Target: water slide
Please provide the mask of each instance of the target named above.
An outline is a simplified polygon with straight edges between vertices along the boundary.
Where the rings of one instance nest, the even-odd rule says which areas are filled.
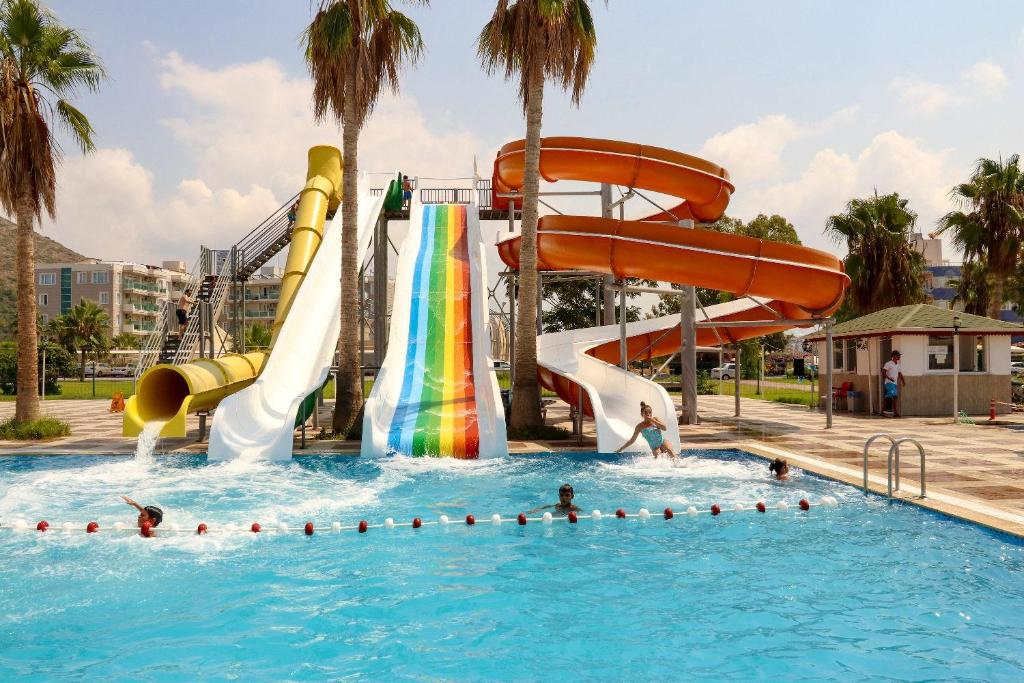
[[[486,263],[476,204],[423,205],[414,199],[411,209],[410,228],[399,255],[387,354],[364,409],[362,453],[368,455],[450,456],[465,459],[507,455],[504,414],[490,350]]]
[[[324,226],[327,212],[338,207],[341,184],[342,165],[340,152],[334,147],[320,146],[309,149],[307,181],[301,193],[273,328],[271,351],[242,354],[229,354],[213,359],[203,359],[183,365],[155,365],[140,377],[136,394],[126,403],[123,431],[126,436],[137,436],[148,423],[162,423],[160,437],[184,437],[186,433],[186,417],[188,413],[216,408],[221,401],[253,384],[259,375],[280,338],[298,291],[313,263],[324,236]],[[291,352],[311,357],[318,347],[319,340]]]
[[[816,249],[677,225],[678,221],[712,222],[723,216],[734,188],[724,169],[702,159],[666,149],[616,141],[571,137],[543,138],[539,171],[546,181],[573,180],[606,183],[678,197],[680,204],[639,220],[622,221],[609,218],[564,215],[542,216],[537,229],[538,268],[545,270],[581,270],[601,272],[619,278],[635,277],[722,290],[743,298],[698,311],[697,321],[769,321],[774,319],[803,320],[831,314],[840,304],[849,281],[838,258]],[[538,341],[539,379],[543,385],[596,420],[599,451],[617,450],[629,437],[639,419],[639,402],[644,399],[668,424],[675,422],[675,408],[662,387],[617,367],[621,355],[618,325],[539,336]],[[680,321],[678,315],[627,324],[627,356],[632,360],[647,360],[676,352],[680,345]],[[492,187],[496,194],[519,190],[524,182],[525,142],[521,140],[504,145],[496,157]],[[697,328],[697,346],[730,343],[792,328],[792,324],[773,326],[739,326],[718,329]],[[520,238],[514,235],[497,243],[500,257],[509,267],[518,269]],[[668,440],[678,448],[677,430],[668,429]]]
[[[284,317],[282,325],[276,329],[272,347],[262,372],[254,383],[222,401],[216,412],[209,440],[208,458],[212,461],[237,459],[256,460],[289,460],[292,456],[294,429],[307,415],[300,413],[305,403],[315,405],[315,393],[327,380],[332,364],[340,330],[339,311],[341,304],[341,255],[342,232],[340,219],[324,226],[322,240],[293,298],[291,312]],[[358,255],[364,255],[368,249],[385,199],[384,193],[372,197],[369,187],[360,181],[358,205]]]

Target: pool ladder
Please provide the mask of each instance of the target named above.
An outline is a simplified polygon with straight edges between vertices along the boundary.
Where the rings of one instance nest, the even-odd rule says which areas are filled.
[[[891,444],[888,451],[888,463],[887,468],[888,484],[887,491],[889,499],[893,497],[893,491],[900,491],[900,450],[902,444],[909,443],[915,445],[920,455],[920,498],[926,498],[926,474],[925,451],[921,444],[915,439],[910,437],[900,437],[885,433],[877,433],[867,439],[863,448],[863,489],[865,494],[869,492],[868,483],[868,455],[871,444],[880,439],[887,439]]]

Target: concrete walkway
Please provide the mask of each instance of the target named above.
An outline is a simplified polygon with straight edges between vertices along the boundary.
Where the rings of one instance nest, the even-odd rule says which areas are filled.
[[[975,417],[976,425],[953,424],[948,418],[918,418],[886,419],[837,413],[831,430],[824,429],[824,415],[807,407],[741,398],[741,418],[733,417],[733,396],[703,396],[699,398],[700,425],[680,427],[685,448],[739,448],[768,459],[782,456],[798,467],[857,486],[862,486],[862,448],[867,437],[882,432],[917,438],[927,451],[927,500],[919,500],[919,473],[916,449],[904,449],[901,466],[902,484],[899,498],[1024,537],[1024,416],[1002,416],[996,425],[988,426],[986,416]],[[135,451],[136,439],[121,437],[121,416],[109,413],[106,400],[54,400],[43,403],[43,413],[70,422],[73,433],[70,438],[39,442],[0,442],[0,455],[129,454]],[[510,442],[510,451],[518,453],[560,450],[596,451],[592,423],[586,423],[582,440]],[[158,452],[205,452],[205,443],[198,442],[198,418],[190,416],[188,439],[163,439],[158,446]],[[869,456],[870,489],[885,494],[887,442],[879,441]],[[359,442],[313,440],[313,430],[308,430],[307,449],[296,453],[359,453]],[[548,407],[548,423],[570,428],[568,406],[558,402]],[[13,416],[14,402],[0,402],[0,420]],[[321,408],[321,424],[329,424],[331,403]]]

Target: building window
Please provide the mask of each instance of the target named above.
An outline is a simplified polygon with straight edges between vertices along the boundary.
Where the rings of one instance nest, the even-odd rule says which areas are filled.
[[[928,370],[952,370],[954,366],[953,351],[953,335],[928,335],[928,342],[927,350],[928,360]]]
[[[959,339],[960,367],[960,372],[985,372],[985,362],[986,338],[982,336],[965,335],[961,335]]]
[[[56,273],[40,273],[38,279],[39,285],[56,285]]]
[[[854,338],[845,339],[845,366],[846,371],[852,373],[856,372],[857,366],[857,340]]]
[[[108,284],[108,272],[104,271],[93,271],[91,276],[91,280],[92,284]]]
[[[843,362],[844,358],[843,348],[844,340],[833,340],[833,371],[841,370],[845,367]]]
[[[99,303],[102,305],[109,305],[109,292],[99,292]]]
[[[39,305],[42,306],[47,306],[48,304],[48,293],[44,293],[39,295]]]
[[[80,271],[76,274],[77,276],[77,284],[81,285],[88,283],[88,279],[89,273],[84,271]]]

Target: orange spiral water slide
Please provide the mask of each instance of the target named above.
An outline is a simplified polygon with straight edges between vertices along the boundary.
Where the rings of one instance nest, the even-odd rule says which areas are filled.
[[[693,156],[661,148],[609,140],[572,137],[549,137],[541,140],[540,173],[546,181],[573,180],[606,183],[674,196],[681,200],[677,206],[636,221],[586,216],[552,215],[541,217],[538,227],[538,267],[543,270],[574,270],[595,271],[621,278],[632,277],[711,288],[742,296],[758,297],[760,301],[713,320],[730,321],[806,320],[831,314],[839,307],[849,280],[838,257],[810,248],[677,225],[678,221],[712,222],[724,215],[734,188],[725,169]],[[524,180],[525,140],[518,140],[503,146],[495,159],[492,186],[496,194],[520,190]],[[627,357],[643,361],[679,350],[680,332],[678,321],[661,329],[627,337]],[[719,336],[728,343],[789,329],[791,324],[775,326],[746,326],[697,330],[697,345],[718,345]],[[570,402],[576,401],[571,382],[563,381],[548,369],[540,368],[540,381]],[[501,259],[512,269],[518,269],[520,238],[514,235],[497,243]],[[619,362],[619,341],[597,344],[586,353],[612,364]]]

